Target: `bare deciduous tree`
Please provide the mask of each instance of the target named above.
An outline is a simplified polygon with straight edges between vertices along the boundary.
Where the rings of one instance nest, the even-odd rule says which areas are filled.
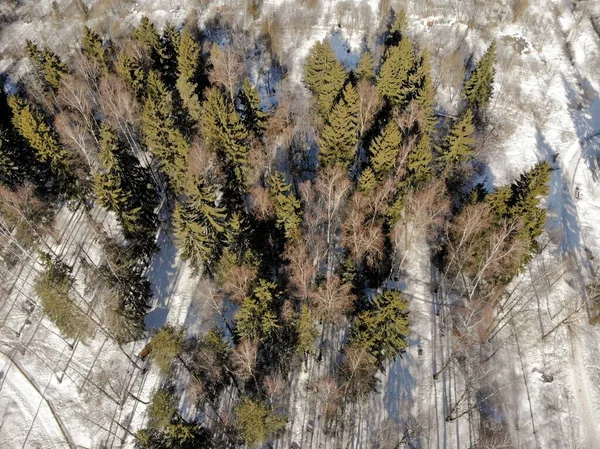
[[[255,372],[256,362],[257,364],[258,345],[257,343],[243,338],[236,347],[231,351],[231,361],[236,375],[241,379],[245,381],[253,377]]]
[[[222,47],[214,43],[211,49],[210,61],[213,67],[209,77],[211,82],[220,85],[226,89],[232,103],[235,103],[235,97],[238,85],[246,72],[246,68],[243,55],[240,51],[230,45]]]

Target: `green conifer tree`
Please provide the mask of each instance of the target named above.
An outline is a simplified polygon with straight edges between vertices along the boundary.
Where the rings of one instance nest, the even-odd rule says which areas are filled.
[[[154,64],[153,67],[158,69],[157,65],[159,65],[161,60],[162,48],[161,38],[154,25],[147,16],[143,16],[140,21],[139,25],[132,30],[131,38],[138,42],[151,58]]]
[[[260,96],[256,88],[251,85],[249,79],[245,78],[240,91],[239,92],[238,97],[241,108],[241,114],[243,122],[247,129],[255,133],[259,138],[263,135],[266,126],[267,114],[260,109]]]
[[[410,96],[412,89],[409,78],[410,75],[415,66],[415,57],[412,43],[407,37],[403,37],[398,45],[390,47],[387,51],[377,81],[377,91],[381,99],[388,99],[393,106],[403,105]]]
[[[323,42],[319,41],[311,48],[304,67],[304,81],[316,97],[317,103],[321,114],[325,114],[330,110],[338,96],[344,87],[346,77],[346,73],[342,65],[337,59],[331,46],[328,41]]]
[[[426,181],[430,179],[432,172],[432,166],[433,158],[431,146],[431,140],[428,134],[425,133],[421,135],[418,143],[408,155],[408,169],[409,183],[414,187],[422,186]]]
[[[279,327],[277,315],[273,309],[274,304],[278,299],[277,286],[275,283],[260,279],[250,295],[244,298],[240,308],[236,314],[236,331],[240,337],[248,339],[252,341],[263,340],[269,337],[274,330]]]
[[[358,142],[358,95],[355,89],[349,82],[344,89],[340,98],[327,115],[327,119],[319,140],[319,159],[322,165],[329,166],[339,164],[349,168],[355,158]]]
[[[469,160],[474,156],[474,146],[475,140],[474,135],[475,129],[473,123],[473,113],[469,108],[463,115],[461,119],[453,126],[447,138],[447,143],[441,154],[440,159],[445,162],[451,164]]]
[[[164,376],[171,371],[174,360],[180,355],[183,349],[183,328],[174,326],[170,324],[166,324],[159,329],[154,331],[150,341],[151,347],[150,359],[154,362]]]
[[[99,34],[90,29],[89,27],[85,26],[82,42],[82,53],[89,59],[97,64],[105,73],[109,73],[109,57],[108,50],[104,47],[103,42]]]
[[[370,164],[378,181],[382,180],[388,175],[395,165],[397,156],[399,152],[402,138],[397,124],[392,119],[385,127],[380,135],[375,138],[369,148],[370,160]]]
[[[492,93],[495,71],[494,67],[496,58],[496,41],[493,41],[482,58],[475,67],[471,75],[465,84],[462,94],[463,98],[467,101],[469,107],[475,110],[483,108],[489,103]]]
[[[385,44],[387,48],[398,45],[402,39],[405,35],[407,27],[407,19],[405,10],[401,8],[396,13],[394,10],[394,20],[391,24],[386,37]]]
[[[356,76],[359,81],[364,80],[370,82],[374,82],[376,77],[374,69],[375,66],[372,54],[367,50],[361,56],[359,60],[358,66],[356,70]]]
[[[248,447],[253,449],[268,441],[271,436],[284,428],[286,420],[284,417],[277,415],[264,403],[260,401],[256,401],[244,396],[234,410],[236,418],[236,426],[242,438],[247,443]]]
[[[191,117],[195,120],[199,120],[200,116],[201,108],[199,97],[199,88],[198,83],[201,59],[200,47],[190,32],[186,29],[184,29],[179,42],[177,65],[178,76],[176,86],[183,103]]]
[[[173,89],[177,80],[178,53],[180,44],[181,36],[179,32],[171,23],[167,22],[164,29],[161,37],[160,56],[160,65],[159,69],[163,77],[164,81],[170,89]]]
[[[277,223],[283,231],[286,238],[291,239],[298,237],[299,229],[302,219],[300,212],[300,202],[292,192],[292,186],[286,183],[283,175],[279,172],[275,172],[268,178],[269,190],[269,194],[273,202],[277,219]]]
[[[434,109],[435,103],[435,90],[431,76],[431,69],[429,61],[429,56],[426,48],[422,53],[415,72],[413,76],[414,101],[421,109],[421,114],[418,119],[420,131],[430,135],[434,132],[437,122]]]
[[[248,133],[234,107],[224,96],[219,89],[214,87],[208,90],[201,114],[201,134],[208,147],[214,149],[221,162],[228,179],[228,191],[235,196],[241,196],[246,190],[246,179],[248,168],[249,147],[247,143]]]
[[[392,360],[407,347],[406,339],[410,332],[410,325],[408,317],[408,304],[399,291],[395,290],[387,290],[374,297],[372,305],[370,309],[360,314],[355,320],[351,338],[352,343],[361,347],[365,347],[377,358],[380,363],[386,360]]]
[[[312,354],[315,350],[316,339],[318,334],[310,308],[307,304],[302,304],[300,310],[296,324],[296,330],[298,337],[297,351],[301,354]]]
[[[186,159],[189,149],[189,145],[185,137],[176,126],[174,121],[171,94],[156,72],[152,71],[148,76],[147,97],[142,115],[143,134],[144,142],[152,154],[158,159],[162,171],[167,175],[171,187],[177,192],[181,190],[185,178],[186,166]]]
[[[130,53],[126,47],[119,55],[116,68],[118,74],[125,83],[134,93],[137,99],[140,100],[144,99],[148,78],[148,69],[145,63],[136,55]]]
[[[47,48],[40,50],[36,44],[29,40],[26,40],[26,52],[34,67],[43,79],[47,88],[56,92],[59,88],[62,77],[68,73],[68,66],[62,61],[58,55]]]

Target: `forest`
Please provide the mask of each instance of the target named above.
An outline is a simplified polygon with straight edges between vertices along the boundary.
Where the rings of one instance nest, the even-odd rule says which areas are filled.
[[[274,447],[294,416],[289,404],[295,377],[308,374],[318,422],[309,423],[310,430],[341,442],[354,432],[358,409],[380,386],[379,375],[406,352],[411,334],[410,294],[404,292],[404,280],[413,245],[423,240],[436,277],[431,287],[433,309],[453,338],[453,346],[431,374],[436,381],[454,364],[468,386],[442,419],[451,422],[466,414],[478,414],[477,447],[489,447],[507,429],[489,417],[487,365],[497,350],[489,341],[504,325],[497,312],[510,296],[508,286],[540,250],[539,241],[547,222],[545,205],[553,166],[544,160],[521,172],[513,183],[494,188],[482,180],[486,164],[478,156],[489,137],[489,108],[496,74],[497,42],[491,39],[482,58],[458,61],[465,74],[456,115],[438,110],[428,50],[409,38],[407,14],[401,9],[390,11],[372,46],[364,44],[355,68],[341,62],[329,38],[316,42],[304,60],[301,86],[287,81],[288,73],[272,48],[268,29],[257,38],[217,20],[202,30],[193,22],[159,28],[144,15],[128,35],[112,38],[86,26],[75,51],[66,59],[49,47],[31,40],[21,43],[31,71],[17,83],[5,78],[0,100],[0,219],[3,267],[13,271],[28,259],[36,265],[33,300],[65,342],[87,344],[99,335],[122,347],[144,340],[144,354],[135,358],[140,367],[159,370],[160,380],[147,405],[144,427],[130,430],[137,449]],[[210,295],[197,295],[216,315],[215,326],[206,333],[190,332],[185,325],[171,322],[150,330],[145,321],[154,301],[147,269],[160,248],[158,235],[167,234],[196,277],[211,283]],[[102,249],[100,262],[81,256],[87,289],[94,290],[94,302],[75,289],[74,267],[45,242],[55,233],[56,214],[64,207],[85,217]],[[250,49],[266,61],[273,86],[258,85],[245,57]],[[406,426],[389,447],[419,447],[422,422]],[[107,210],[112,226],[97,222],[92,210]]]

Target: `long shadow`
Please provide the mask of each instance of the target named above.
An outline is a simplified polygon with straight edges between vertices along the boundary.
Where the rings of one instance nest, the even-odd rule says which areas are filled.
[[[145,316],[145,327],[148,331],[160,327],[166,323],[171,298],[181,267],[176,264],[177,256],[177,250],[171,240],[171,237],[168,230],[161,230],[158,239],[157,244],[161,249],[156,253],[149,266],[146,274],[148,279],[151,283],[154,296],[154,303],[151,311]]]
[[[558,157],[557,153],[546,140],[544,136],[539,129],[537,129],[536,138],[536,145],[540,158],[554,165],[550,180],[550,189],[547,202],[547,208],[550,213],[546,225],[547,230],[557,232],[560,237],[559,249],[563,252],[567,252],[580,248],[581,236],[581,232],[576,208],[573,197],[571,194],[569,180],[564,178],[566,175],[563,169],[555,163]]]

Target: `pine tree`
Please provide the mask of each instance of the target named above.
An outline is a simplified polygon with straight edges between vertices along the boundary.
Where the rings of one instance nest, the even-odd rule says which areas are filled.
[[[412,43],[407,37],[403,37],[398,45],[390,47],[386,52],[385,59],[381,67],[376,86],[380,98],[389,100],[392,105],[396,106],[404,104],[409,97],[412,90],[409,81],[409,76],[415,65],[415,57]]]
[[[286,420],[283,416],[278,416],[264,403],[260,401],[255,401],[245,396],[236,407],[234,411],[236,419],[236,426],[242,438],[250,448],[255,448],[267,441],[271,436],[284,428]]]
[[[171,371],[174,360],[179,357],[183,349],[183,328],[174,326],[169,324],[166,324],[158,330],[154,331],[150,341],[151,347],[150,359],[154,362],[164,376]]]
[[[8,102],[13,114],[13,125],[35,151],[37,158],[42,164],[48,163],[61,193],[69,199],[84,198],[86,186],[78,180],[74,167],[76,161],[73,155],[66,150],[59,142],[59,138],[54,129],[48,125],[43,115],[24,99],[14,95],[9,98]]]
[[[382,180],[388,175],[395,165],[397,156],[399,152],[402,137],[399,128],[392,119],[385,127],[380,135],[375,138],[369,148],[370,160],[370,164],[378,181]]]
[[[224,208],[217,205],[217,193],[215,188],[207,184],[203,178],[199,178],[187,188],[187,200],[177,205],[174,216],[174,222],[176,242],[182,253],[182,258],[189,261],[196,273],[205,263],[217,260],[212,260],[217,254],[222,244],[226,227],[226,213]]]
[[[105,73],[109,73],[109,58],[108,51],[104,46],[103,42],[99,34],[90,29],[89,27],[85,26],[82,42],[82,53],[89,59],[97,64]]]
[[[435,103],[435,90],[431,76],[431,70],[428,52],[425,48],[422,53],[417,68],[413,77],[414,100],[421,110],[421,114],[418,119],[420,131],[430,135],[434,132],[437,122],[434,109]]]
[[[473,113],[469,108],[463,116],[454,126],[451,130],[447,138],[447,143],[440,157],[441,160],[450,164],[470,160],[474,155],[474,147],[475,139],[473,135],[475,131],[473,123]]]
[[[201,114],[201,134],[207,145],[215,150],[222,164],[228,179],[228,188],[231,194],[238,196],[242,195],[246,189],[246,179],[248,167],[249,148],[247,144],[248,133],[234,107],[223,95],[218,89],[214,87],[208,90]]]
[[[268,178],[269,190],[269,194],[273,202],[277,219],[277,223],[284,232],[286,239],[293,239],[298,237],[299,229],[302,219],[300,212],[300,202],[296,197],[291,190],[292,186],[286,183],[283,175],[279,172],[275,172]]]
[[[319,160],[323,166],[331,166],[339,164],[349,168],[355,158],[358,142],[358,96],[354,87],[349,82],[344,89],[341,97],[333,107],[327,116],[327,120],[324,127],[319,140]]]
[[[275,283],[260,279],[250,295],[244,298],[240,307],[236,314],[236,332],[241,338],[245,338],[251,341],[263,340],[269,337],[274,330],[279,327],[277,315],[273,309],[273,305],[278,299],[278,295],[275,290],[277,286]]]
[[[336,99],[344,87],[346,77],[346,73],[342,65],[337,59],[329,41],[318,42],[311,48],[304,67],[304,81],[310,90],[315,94],[319,110],[322,114],[326,114],[332,107]]]
[[[201,59],[200,47],[188,30],[184,29],[179,42],[177,62],[178,77],[176,84],[178,91],[183,103],[191,117],[195,120],[199,120],[201,111],[201,106],[199,98],[199,88],[198,83],[200,68],[200,57]]]
[[[374,82],[376,77],[374,69],[375,66],[373,58],[371,53],[367,49],[361,56],[359,60],[358,66],[356,70],[356,76],[359,81],[365,80],[371,83]]]
[[[424,133],[419,140],[418,144],[414,148],[408,155],[408,162],[409,182],[414,188],[422,185],[431,177],[433,157],[431,149],[431,140],[428,134]]]
[[[380,363],[386,360],[392,360],[408,346],[406,339],[410,332],[410,325],[408,317],[408,303],[397,290],[388,290],[375,296],[371,308],[361,314],[356,318],[351,337],[352,344],[367,348],[377,359]]]
[[[176,126],[173,116],[171,94],[156,72],[150,72],[147,88],[147,97],[142,115],[143,133],[144,142],[148,149],[159,161],[161,169],[168,177],[170,185],[177,193],[183,186],[186,169],[186,159],[189,149],[189,145],[182,133]]]
[[[260,109],[260,96],[256,88],[251,85],[249,79],[245,78],[238,96],[241,107],[241,116],[246,129],[255,133],[259,137],[263,136],[266,126],[267,114]]]
[[[494,66],[496,58],[496,41],[493,41],[482,58],[475,67],[471,75],[465,84],[462,94],[463,98],[467,101],[469,107],[475,110],[483,108],[489,103],[492,93],[495,71]]]

